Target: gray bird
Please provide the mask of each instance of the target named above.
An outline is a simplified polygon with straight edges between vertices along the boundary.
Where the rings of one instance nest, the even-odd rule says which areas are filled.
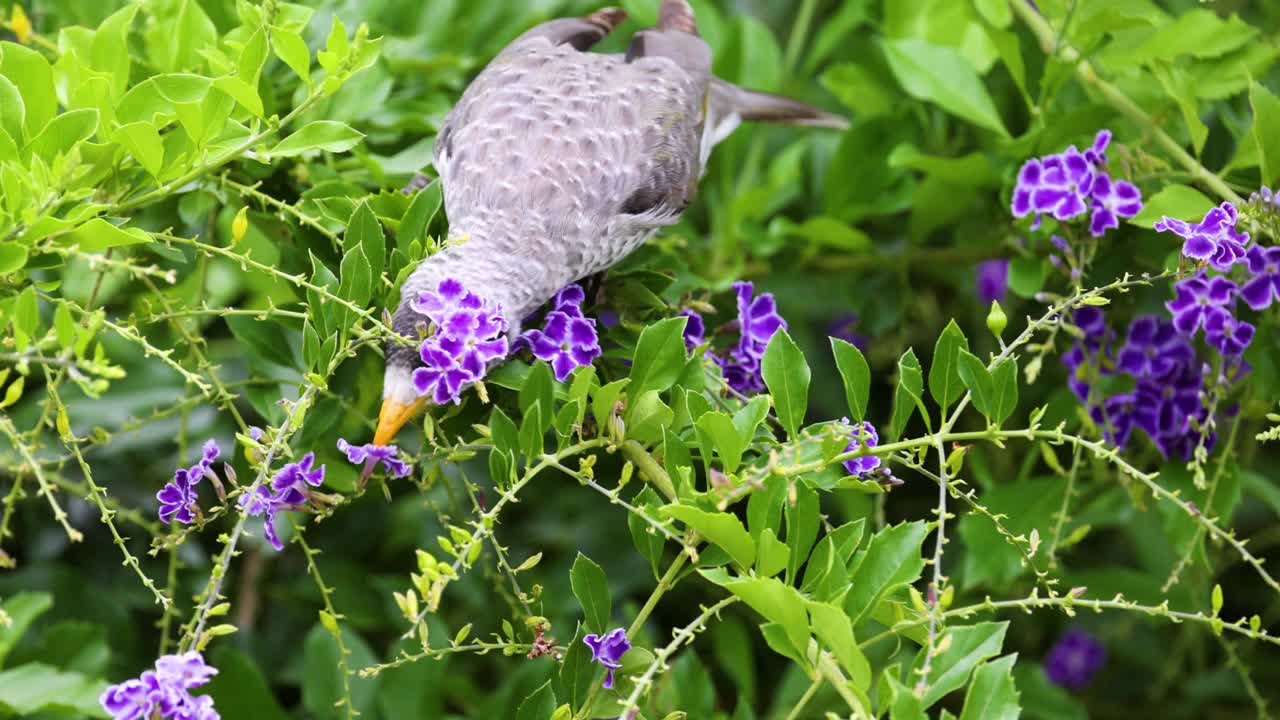
[[[587,52],[625,19],[625,11],[609,7],[585,17],[557,19],[532,28],[505,48],[470,84],[441,127],[434,148],[434,158],[455,243],[425,260],[405,282],[393,321],[393,330],[414,339],[423,318],[409,306],[421,291],[434,290],[443,278],[453,278],[503,310],[512,340],[520,334],[520,321],[565,285],[609,268],[640,246],[661,227],[675,224],[693,198],[711,149],[744,121],[755,120],[844,129],[845,119],[792,100],[737,87],[711,75],[711,48],[698,36],[694,13],[686,0],[662,0],[658,25],[635,34],[625,55]],[[411,373],[421,362],[413,345],[387,344],[384,400],[374,442],[387,445],[400,428],[426,405],[412,384]]]

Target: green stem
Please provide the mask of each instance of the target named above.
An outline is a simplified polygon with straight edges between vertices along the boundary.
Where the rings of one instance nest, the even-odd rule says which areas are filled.
[[[1014,10],[1037,37],[1044,52],[1050,56],[1058,55],[1063,62],[1074,65],[1080,79],[1097,90],[1111,106],[1151,132],[1157,141],[1193,178],[1202,182],[1223,199],[1236,203],[1243,201],[1220,177],[1205,167],[1166,132],[1160,126],[1152,117],[1116,86],[1101,77],[1091,63],[1083,58],[1079,51],[1064,42],[1059,44],[1057,35],[1047,20],[1024,0],[1013,0],[1012,5]]]
[[[661,493],[671,502],[677,501],[676,491],[669,475],[657,460],[639,443],[633,440],[625,440],[621,446],[622,452]]]

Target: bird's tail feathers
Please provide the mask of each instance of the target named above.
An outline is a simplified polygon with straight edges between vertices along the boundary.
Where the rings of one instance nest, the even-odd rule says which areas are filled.
[[[717,106],[715,114],[720,117],[730,117],[735,115],[744,121],[766,122],[786,125],[816,127],[843,130],[849,129],[849,120],[844,117],[787,97],[745,89],[717,78],[712,80],[711,103]]]

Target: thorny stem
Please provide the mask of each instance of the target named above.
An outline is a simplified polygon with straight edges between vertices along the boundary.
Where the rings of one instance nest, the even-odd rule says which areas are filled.
[[[831,654],[826,652],[821,652],[818,658],[817,668],[819,672],[819,676],[826,679],[833,687],[853,713],[850,720],[870,720],[872,716],[857,695],[848,688],[848,682]]]
[[[1016,0],[1011,3],[1016,13],[1037,37],[1044,52],[1050,56],[1056,56],[1069,65],[1074,65],[1077,74],[1081,80],[1092,86],[1117,110],[1151,132],[1158,143],[1182,165],[1194,179],[1201,181],[1223,199],[1236,203],[1242,202],[1240,196],[1225,183],[1221,178],[1205,167],[1175,140],[1145,111],[1115,85],[1103,79],[1089,61],[1084,59],[1079,51],[1059,39],[1048,21],[1025,0]]]
[[[35,459],[27,446],[21,439],[8,414],[0,412],[0,433],[4,434],[26,462],[25,468],[36,478],[39,488],[39,494],[44,496],[50,505],[55,519],[62,527],[71,542],[82,542],[83,534],[70,525],[67,515],[58,502],[51,485],[46,478],[40,465]]]
[[[430,658],[437,659],[450,655],[472,653],[483,655],[496,651],[509,652],[513,654],[522,654],[527,653],[532,649],[532,645],[527,643],[491,643],[478,642],[465,645],[457,645],[444,648],[428,648],[419,653],[403,654],[395,660],[384,663],[363,668],[355,672],[359,677],[364,678],[372,677],[389,670]]]
[[[1068,519],[1069,505],[1074,492],[1074,487],[1078,473],[1082,454],[1080,446],[1074,446],[1072,454],[1072,464],[1067,476],[1067,482],[1064,492],[1062,501],[1056,514],[1054,527],[1047,554],[1051,568],[1056,567],[1057,563],[1056,553],[1061,539],[1062,532]]]
[[[1225,448],[1219,458],[1217,467],[1209,485],[1202,512],[1212,512],[1214,500],[1221,480],[1224,475],[1228,462],[1232,456],[1242,419],[1238,414],[1233,420]],[[1197,548],[1203,540],[1206,530],[1205,525],[1198,525],[1194,536],[1187,545],[1183,554],[1172,570],[1161,589],[1161,593],[1167,593],[1179,580],[1181,575],[1190,564]]]
[[[672,641],[655,653],[655,657],[641,676],[636,679],[634,688],[631,693],[624,701],[620,710],[620,717],[626,717],[629,712],[638,708],[639,699],[652,683],[657,674],[667,669],[667,659],[683,645],[692,641],[697,632],[703,629],[709,620],[718,614],[721,610],[737,601],[736,596],[728,596],[712,606],[706,608],[689,624],[675,631]]]
[[[297,532],[297,523],[293,520],[295,529],[293,541],[301,546],[307,561],[308,573],[312,576],[321,595],[324,611],[334,620],[335,626],[344,617],[337,612],[332,602],[333,589],[326,585],[315,561],[315,557],[320,551],[311,547],[305,540],[302,532]],[[359,714],[353,705],[350,681],[352,673],[349,667],[348,658],[350,651],[346,646],[339,627],[338,632],[330,632],[336,643],[338,650],[338,660],[343,686],[343,696],[339,702],[345,709],[347,719],[351,720]]]
[[[1189,622],[1206,626],[1215,632],[1220,629],[1280,647],[1280,637],[1268,634],[1265,629],[1252,631],[1244,617],[1233,623],[1200,613],[1169,610],[1167,600],[1159,606],[1144,605],[1124,600],[1121,594],[1110,600],[1078,598],[1068,594],[1055,597],[1044,598],[1033,592],[1030,596],[1014,600],[992,601],[989,597],[982,602],[942,612],[943,619],[957,618],[966,620],[981,612],[998,612],[1004,610],[1021,610],[1030,615],[1034,609],[1059,608],[1072,617],[1078,607],[1101,613],[1106,610],[1116,610],[1142,613],[1154,617],[1163,617],[1174,623]],[[887,638],[902,635],[905,631],[927,625],[927,618],[902,621],[878,634],[858,643],[859,648],[867,648]]]
[[[193,622],[193,629],[180,645],[181,649],[189,649],[198,643],[209,613],[220,596],[220,592],[238,543],[243,534],[249,515],[241,509],[236,523],[226,542],[223,552],[212,572],[203,594],[203,602]],[[292,430],[291,425],[296,413],[290,412],[286,417],[272,443],[267,449],[259,471],[253,483],[246,492],[246,496],[252,497],[263,484],[274,460],[283,450]],[[317,390],[316,384],[308,384],[294,407],[305,407]]]

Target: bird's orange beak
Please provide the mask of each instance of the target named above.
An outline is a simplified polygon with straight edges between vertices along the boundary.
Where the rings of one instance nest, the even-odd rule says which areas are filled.
[[[378,445],[389,445],[401,428],[421,412],[426,407],[426,397],[416,399],[413,403],[405,404],[393,398],[386,398],[382,405],[375,434],[374,443]]]

